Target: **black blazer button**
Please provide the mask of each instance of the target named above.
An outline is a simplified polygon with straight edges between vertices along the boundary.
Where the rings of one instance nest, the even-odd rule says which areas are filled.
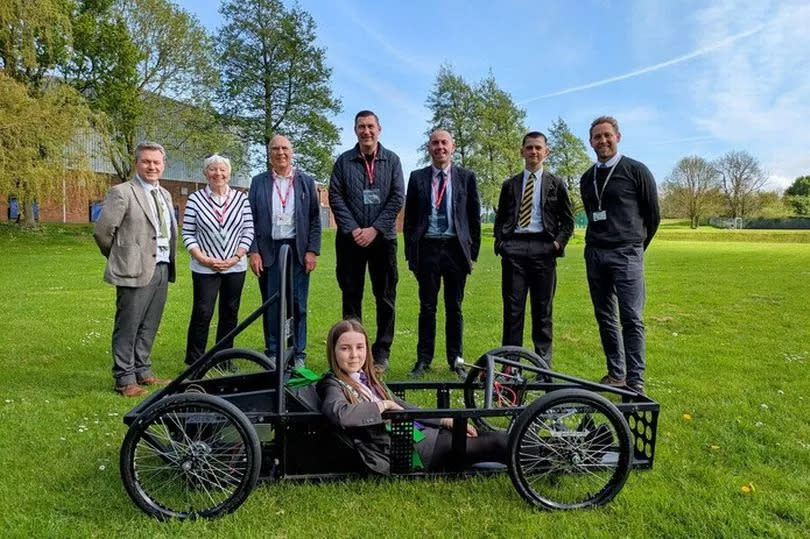
[[[152,254],[153,258],[156,258],[156,254]]]

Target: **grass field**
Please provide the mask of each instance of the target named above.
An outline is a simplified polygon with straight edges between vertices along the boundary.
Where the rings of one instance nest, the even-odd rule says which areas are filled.
[[[47,227],[44,231],[22,232],[10,225],[0,225],[0,313],[0,517],[4,536],[60,537],[71,536],[279,536],[286,537],[413,536],[516,537],[807,536],[810,516],[810,232],[694,231],[679,225],[665,226],[647,253],[648,393],[661,403],[655,469],[632,474],[620,495],[604,509],[546,514],[528,507],[513,489],[507,476],[459,481],[354,481],[331,484],[266,484],[259,487],[235,514],[213,522],[161,523],[145,517],[126,496],[118,476],[118,451],[125,432],[121,418],[136,402],[113,394],[109,353],[115,289],[101,282],[103,263],[87,227]],[[555,369],[598,380],[605,368],[585,283],[581,230],[560,262],[555,313]],[[488,230],[465,300],[465,354],[470,360],[500,343],[500,269]],[[180,372],[191,305],[191,278],[182,254],[178,282],[173,285],[153,355],[156,372],[163,377]],[[325,330],[340,316],[339,293],[334,278],[333,234],[324,233],[324,250],[311,284],[309,342],[310,366],[323,370]],[[404,379],[415,358],[417,308],[416,283],[401,260],[396,334],[389,379]],[[243,301],[243,316],[259,304],[256,279],[248,278]],[[261,330],[257,323],[237,340],[237,345],[261,348]],[[743,495],[740,487],[751,484],[755,491]],[[444,370],[434,369],[434,378],[448,375]]]

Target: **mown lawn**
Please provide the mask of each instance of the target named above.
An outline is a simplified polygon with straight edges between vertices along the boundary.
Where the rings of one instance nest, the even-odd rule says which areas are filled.
[[[118,476],[118,451],[126,430],[120,418],[136,403],[113,394],[109,353],[115,290],[101,281],[103,262],[86,227],[51,227],[39,232],[21,232],[11,225],[0,225],[0,314],[0,517],[4,536],[286,536],[293,537],[404,536],[523,537],[805,536],[810,528],[810,278],[810,233],[700,230],[666,226],[647,254],[648,392],[662,403],[655,469],[632,474],[621,494],[606,508],[566,513],[544,513],[528,507],[513,489],[507,476],[459,481],[354,481],[331,484],[266,484],[259,487],[235,514],[213,522],[161,523],[145,517],[126,496]],[[595,380],[603,374],[604,364],[585,282],[580,231],[560,263],[555,318],[555,369]],[[489,237],[467,289],[465,347],[468,360],[500,344],[500,269]],[[183,255],[153,354],[158,375],[170,377],[181,370],[190,305],[191,281]],[[334,278],[333,234],[325,233],[323,253],[313,278],[310,302],[310,366],[323,370],[325,330],[340,316],[339,293]],[[397,328],[389,379],[404,379],[415,358],[417,306],[416,283],[401,260]],[[258,286],[248,278],[243,303],[243,316],[258,305]],[[258,323],[237,340],[238,345],[261,348],[261,331]],[[744,495],[739,488],[751,483],[755,491]],[[438,367],[432,376],[439,378],[448,374]]]

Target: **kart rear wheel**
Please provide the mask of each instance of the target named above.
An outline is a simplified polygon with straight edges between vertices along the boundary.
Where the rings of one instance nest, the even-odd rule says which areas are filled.
[[[484,408],[484,385],[486,380],[487,356],[494,356],[537,368],[548,369],[547,362],[540,356],[529,350],[516,346],[504,346],[489,351],[481,356],[470,370],[465,381],[464,400],[466,408]],[[492,408],[521,406],[544,394],[542,391],[538,392],[528,391],[522,386],[527,382],[545,382],[547,377],[520,367],[497,364],[492,378],[493,386]],[[487,430],[508,431],[513,420],[512,416],[472,418],[477,428]]]
[[[193,374],[189,379],[194,380],[210,379],[249,374],[275,370],[275,364],[263,354],[252,349],[236,348],[230,348],[218,352],[198,366]]]
[[[583,389],[563,389],[548,393],[528,406],[516,420],[510,434],[507,449],[509,475],[518,493],[531,504],[547,509],[558,510],[578,509],[607,503],[615,497],[624,485],[631,467],[632,450],[631,433],[626,421],[618,409],[604,397]]]
[[[237,407],[221,398],[210,395],[185,393],[170,396],[149,407],[132,424],[124,440],[120,454],[120,471],[126,491],[136,505],[149,515],[161,519],[175,518],[180,519],[215,518],[234,511],[243,503],[255,485],[260,471],[261,451],[256,431],[248,419]]]

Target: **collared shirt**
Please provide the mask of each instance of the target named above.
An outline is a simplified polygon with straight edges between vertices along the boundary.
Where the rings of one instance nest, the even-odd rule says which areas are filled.
[[[429,224],[425,236],[432,238],[443,238],[454,237],[456,234],[453,220],[452,197],[452,180],[451,171],[452,165],[449,165],[443,169],[439,169],[431,165],[432,178],[431,176],[431,214],[429,220]],[[438,225],[439,217],[437,208],[440,195],[444,198],[446,210],[447,226],[444,230],[440,230]],[[439,172],[444,171],[446,186],[442,195],[442,182],[439,181]]]
[[[609,168],[615,165],[621,157],[621,155],[618,151],[614,156],[607,161],[603,163],[596,161],[596,168]]]
[[[531,218],[528,227],[522,227],[517,223],[515,233],[538,233],[544,231],[542,211],[542,180],[543,168],[541,167],[536,171],[534,171],[535,176],[533,197]],[[522,186],[520,199],[518,203],[518,217],[520,210],[520,203],[522,200],[522,195],[525,190],[531,171],[524,169]]]
[[[277,240],[294,238],[296,233],[295,224],[295,183],[294,179],[295,173],[294,169],[291,169],[289,176],[282,176],[271,170],[270,178],[272,182],[272,238]]]
[[[146,193],[148,202],[152,212],[156,236],[160,236],[160,230],[159,219],[151,191],[158,188],[158,199],[162,207],[162,211],[165,219],[170,237],[165,239],[167,245],[171,238],[171,233],[172,219],[168,205],[159,188],[159,184],[155,186],[144,180],[137,174],[135,176],[139,183]],[[161,262],[170,263],[170,249],[157,247],[156,250],[156,262],[161,263]]]

